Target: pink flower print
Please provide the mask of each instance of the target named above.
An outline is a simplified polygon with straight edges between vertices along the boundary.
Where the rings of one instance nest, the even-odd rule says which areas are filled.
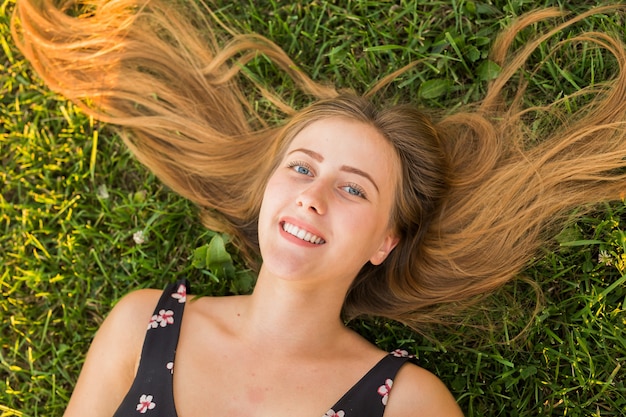
[[[172,298],[178,299],[179,304],[180,303],[185,303],[186,301],[187,290],[185,285],[181,284],[178,288],[176,293],[171,294]]]
[[[345,412],[342,410],[336,412],[332,409],[331,409],[325,413],[323,417],[343,417],[345,416]]]
[[[167,310],[161,309],[159,312],[159,316],[156,321],[158,321],[160,326],[163,327],[167,326],[169,324],[173,324],[174,322],[173,316],[174,314],[172,310]]]
[[[170,370],[171,374],[173,374],[173,370],[174,364],[173,362],[169,362],[168,364],[167,362],[166,368]]]
[[[415,356],[410,354],[409,355],[408,351],[400,349],[393,350],[395,351],[390,352],[393,356],[398,357],[405,357],[412,358]]]
[[[390,379],[386,379],[385,384],[381,386],[377,389],[378,394],[382,396],[382,401],[383,405],[387,406],[388,397],[392,387],[393,383],[394,382]]]
[[[153,396],[152,395],[148,395],[142,394],[144,395],[141,395],[139,404],[137,404],[136,410],[143,414],[144,414],[149,410],[153,410],[156,406],[156,404],[151,400],[153,400]]]
[[[157,315],[153,315],[148,325],[148,330],[156,328],[159,326],[164,327],[175,322],[173,318],[174,314],[173,310],[167,310],[161,309]]]
[[[157,328],[158,326],[159,318],[157,315],[153,315],[151,318],[149,323],[148,324],[148,330],[150,329]]]

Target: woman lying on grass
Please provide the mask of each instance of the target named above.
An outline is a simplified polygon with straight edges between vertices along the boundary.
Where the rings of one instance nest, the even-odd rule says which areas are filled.
[[[440,322],[515,277],[573,208],[617,198],[626,187],[626,50],[622,41],[603,33],[584,33],[568,42],[583,41],[607,50],[617,62],[614,79],[581,90],[578,95],[593,94],[587,105],[564,117],[562,99],[542,108],[523,108],[524,81],[504,89],[536,48],[549,37],[594,13],[614,11],[620,6],[607,7],[572,18],[513,53],[508,51],[516,35],[526,26],[562,15],[555,9],[527,14],[499,36],[491,56],[503,69],[480,102],[432,118],[410,105],[379,107],[372,104],[376,91],[410,68],[402,68],[373,88],[366,97],[318,84],[299,71],[282,50],[261,35],[231,33],[227,41],[215,34],[219,23],[208,10],[191,2],[183,4],[160,1],[92,1],[79,14],[73,1],[18,0],[14,32],[20,48],[46,82],[99,120],[120,126],[128,147],[167,185],[202,208],[206,227],[230,234],[259,277],[252,295],[189,300],[187,282],[174,283],[164,292],[143,289],[126,296],[111,312],[94,340],[65,415],[120,416],[144,414],[154,416],[241,415],[250,416],[454,416],[462,414],[449,392],[436,377],[411,362],[406,351],[384,352],[344,326],[344,320],[363,315],[381,316],[405,323],[418,331],[426,324]],[[262,54],[315,101],[297,110],[266,86],[244,76],[246,63]],[[560,118],[559,125],[538,134],[532,124],[547,116]],[[273,104],[276,113],[256,112],[255,98]],[[286,115],[280,123],[272,122],[280,112]]]

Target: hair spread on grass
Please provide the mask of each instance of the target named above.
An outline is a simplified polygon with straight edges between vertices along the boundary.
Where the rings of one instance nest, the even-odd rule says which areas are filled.
[[[606,6],[563,20],[564,13],[551,8],[526,14],[501,33],[493,47],[491,59],[503,68],[490,85],[482,101],[434,117],[407,105],[378,108],[368,99],[314,82],[274,43],[258,34],[238,34],[222,26],[209,9],[192,2],[183,4],[157,0],[80,1],[80,9],[74,1],[18,0],[12,28],[17,44],[49,87],[70,99],[95,118],[122,127],[123,138],[137,158],[173,190],[202,207],[205,226],[230,233],[249,259],[258,256],[256,226],[264,185],[290,140],[308,123],[328,117],[345,117],[373,125],[392,143],[400,160],[402,174],[392,219],[402,239],[382,266],[366,265],[353,283],[343,307],[348,318],[363,314],[388,317],[418,328],[424,323],[437,322],[516,277],[574,209],[607,200],[616,200],[626,189],[626,49],[619,37],[599,32],[581,32],[565,42],[582,42],[605,50],[616,59],[614,77],[583,88],[574,95],[593,97],[572,113],[561,110],[572,95],[543,106],[525,106],[526,82],[518,75],[536,49],[550,37],[593,14],[615,11],[623,6]],[[246,75],[246,64],[261,55],[270,60],[278,71],[290,78],[315,104],[296,110],[269,87]],[[561,20],[517,50],[511,50],[517,35],[527,26],[556,17]],[[251,87],[256,88],[256,98],[271,104],[276,111],[272,119],[252,106]],[[542,118],[559,120],[547,129],[532,128]],[[387,77],[371,90],[372,95],[394,77]]]

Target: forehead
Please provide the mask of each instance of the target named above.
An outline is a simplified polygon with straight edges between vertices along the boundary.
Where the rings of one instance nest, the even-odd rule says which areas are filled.
[[[305,144],[331,148],[334,146],[337,150],[347,147],[351,147],[365,151],[381,151],[390,156],[396,155],[391,145],[376,128],[369,124],[363,122],[340,117],[332,117],[324,119],[317,120],[307,125],[295,135],[288,147],[288,151],[300,147]]]
[[[294,138],[286,150],[288,154],[303,148],[320,154],[328,163],[351,166],[367,172],[382,183],[390,181],[394,186],[399,172],[399,160],[391,143],[372,125],[362,122],[340,117],[335,117],[315,121],[303,128]],[[397,175],[389,175],[394,172]]]

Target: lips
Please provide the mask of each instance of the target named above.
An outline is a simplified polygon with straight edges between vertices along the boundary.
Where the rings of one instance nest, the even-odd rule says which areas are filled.
[[[285,221],[282,225],[282,229],[286,232],[296,237],[301,240],[315,244],[320,245],[325,243],[324,239],[306,230],[295,225]]]

